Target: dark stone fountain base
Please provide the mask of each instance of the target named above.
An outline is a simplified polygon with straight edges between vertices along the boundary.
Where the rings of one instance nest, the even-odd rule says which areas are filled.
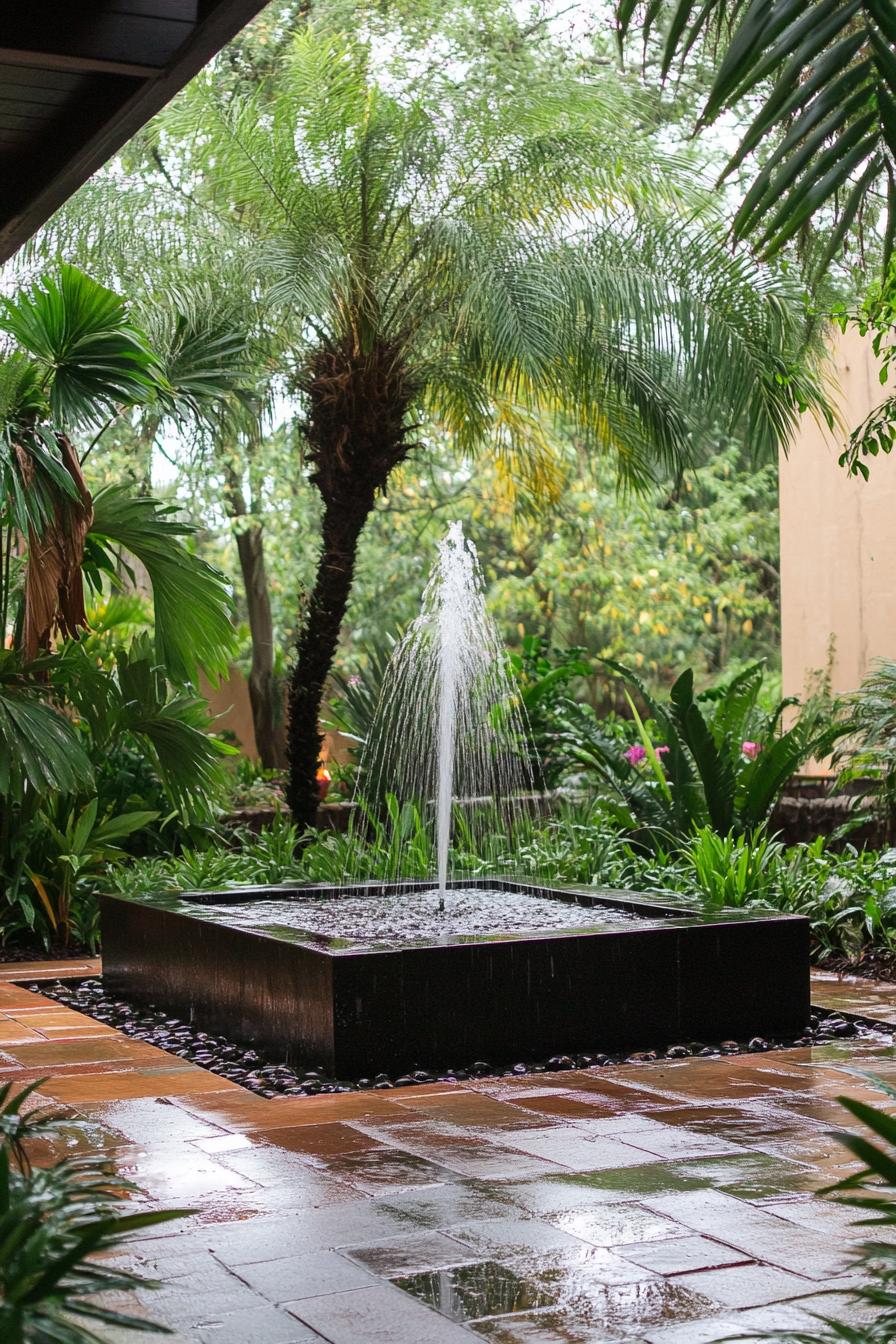
[[[348,888],[260,888],[173,896],[101,897],[104,978],[113,993],[163,1008],[208,1028],[347,1078],[374,1068],[443,1067],[458,1060],[542,1057],[557,1052],[645,1048],[656,1041],[791,1036],[801,1033],[809,1019],[809,923],[802,917],[734,911],[706,915],[677,904],[671,898],[604,890],[540,888],[527,883],[498,880],[480,884],[593,907],[596,927],[410,944],[396,948],[356,947],[276,926],[248,929],[228,925],[215,906],[275,899],[301,903],[303,896],[339,898]],[[630,926],[600,929],[601,911],[609,907],[635,916]],[[353,887],[376,898],[425,884]]]

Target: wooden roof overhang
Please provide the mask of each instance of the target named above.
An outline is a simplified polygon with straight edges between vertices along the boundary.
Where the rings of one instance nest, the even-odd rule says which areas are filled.
[[[49,218],[52,213],[188,82],[193,75],[265,6],[266,0],[0,0],[0,263],[6,260]]]

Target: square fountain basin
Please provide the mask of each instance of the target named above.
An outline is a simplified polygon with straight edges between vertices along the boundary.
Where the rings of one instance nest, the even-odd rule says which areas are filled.
[[[363,895],[373,900],[432,887],[427,883],[262,887],[175,895],[101,896],[103,975],[112,993],[170,1012],[296,1063],[319,1066],[341,1078],[414,1068],[462,1067],[477,1059],[500,1065],[562,1053],[632,1050],[682,1042],[800,1034],[809,1019],[809,922],[804,917],[746,911],[699,912],[673,897],[593,888],[543,887],[522,881],[490,880],[449,884],[530,895],[593,910],[594,919],[569,928],[455,936],[363,945],[270,922],[247,928],[245,907],[275,901],[301,906],[303,900]]]

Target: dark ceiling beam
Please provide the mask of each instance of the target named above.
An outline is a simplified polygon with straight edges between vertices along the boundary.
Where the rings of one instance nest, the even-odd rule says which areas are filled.
[[[94,114],[79,124],[69,122],[68,131],[79,132],[69,140],[62,161],[36,154],[18,165],[17,171],[8,171],[0,205],[0,263],[8,259],[95,172],[116,153],[150,119],[226,44],[266,5],[264,0],[185,0],[102,0],[89,8],[93,20],[137,19],[148,24],[154,15],[170,35],[170,22],[176,22],[185,37],[160,70],[150,67],[161,48],[154,44],[151,56],[138,46],[130,52],[117,51],[125,65],[140,67],[142,74],[129,78],[104,66],[104,73],[87,76],[117,86],[115,96],[98,101],[105,105],[97,121]],[[20,13],[26,5],[16,4],[14,14],[0,12],[0,51],[10,48],[21,51],[12,36],[14,31],[25,37],[24,22],[32,12],[49,25],[54,12],[61,17],[57,27],[47,26],[33,56],[37,65],[53,57],[40,52],[41,45],[53,47],[56,58],[75,51],[74,42],[86,42],[85,28],[79,25],[71,3],[60,4],[55,0],[25,0],[29,15]],[[182,17],[192,7],[196,22],[188,25]],[[112,60],[116,56],[109,45],[103,51]],[[10,62],[8,55],[0,55],[0,63]],[[129,89],[122,98],[122,84]]]
[[[9,53],[22,52],[25,62],[48,68],[74,68],[72,62],[83,62],[81,67],[100,71],[109,66],[143,66],[151,74],[165,67],[192,33],[199,12],[195,3],[184,9],[171,11],[165,4],[156,4],[154,14],[126,12],[115,0],[97,0],[93,3],[74,5],[68,0],[28,0],[8,7],[0,17],[0,46],[8,61]],[[135,73],[134,69],[117,69],[114,73]]]
[[[86,55],[82,56],[59,52],[51,52],[5,47],[0,47],[0,63],[49,70],[55,70],[76,73],[117,74],[145,78],[149,78],[159,73],[160,66],[100,58]]]

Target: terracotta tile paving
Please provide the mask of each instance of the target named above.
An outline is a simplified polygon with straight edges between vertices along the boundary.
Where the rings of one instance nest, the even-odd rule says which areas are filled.
[[[189,1206],[185,1220],[137,1236],[118,1258],[163,1284],[159,1291],[140,1290],[127,1308],[173,1327],[178,1344],[463,1344],[586,1344],[622,1340],[643,1344],[705,1344],[753,1331],[809,1328],[817,1310],[857,1322],[863,1314],[846,1293],[856,1281],[849,1248],[863,1239],[849,1212],[816,1193],[851,1168],[850,1156],[829,1137],[830,1127],[851,1123],[835,1102],[838,1093],[879,1099],[865,1073],[896,1077],[896,1049],[885,1042],[840,1041],[813,1049],[445,1084],[331,1097],[264,1099],[22,988],[19,982],[98,973],[98,962],[7,966],[0,971],[0,1081],[45,1079],[39,1095],[62,1104],[72,1120],[55,1139],[35,1146],[34,1160],[45,1164],[65,1152],[103,1151],[141,1190],[139,1205]],[[816,980],[816,1002],[896,1024],[896,987],[822,977]],[[100,1332],[112,1344],[124,1336]]]

